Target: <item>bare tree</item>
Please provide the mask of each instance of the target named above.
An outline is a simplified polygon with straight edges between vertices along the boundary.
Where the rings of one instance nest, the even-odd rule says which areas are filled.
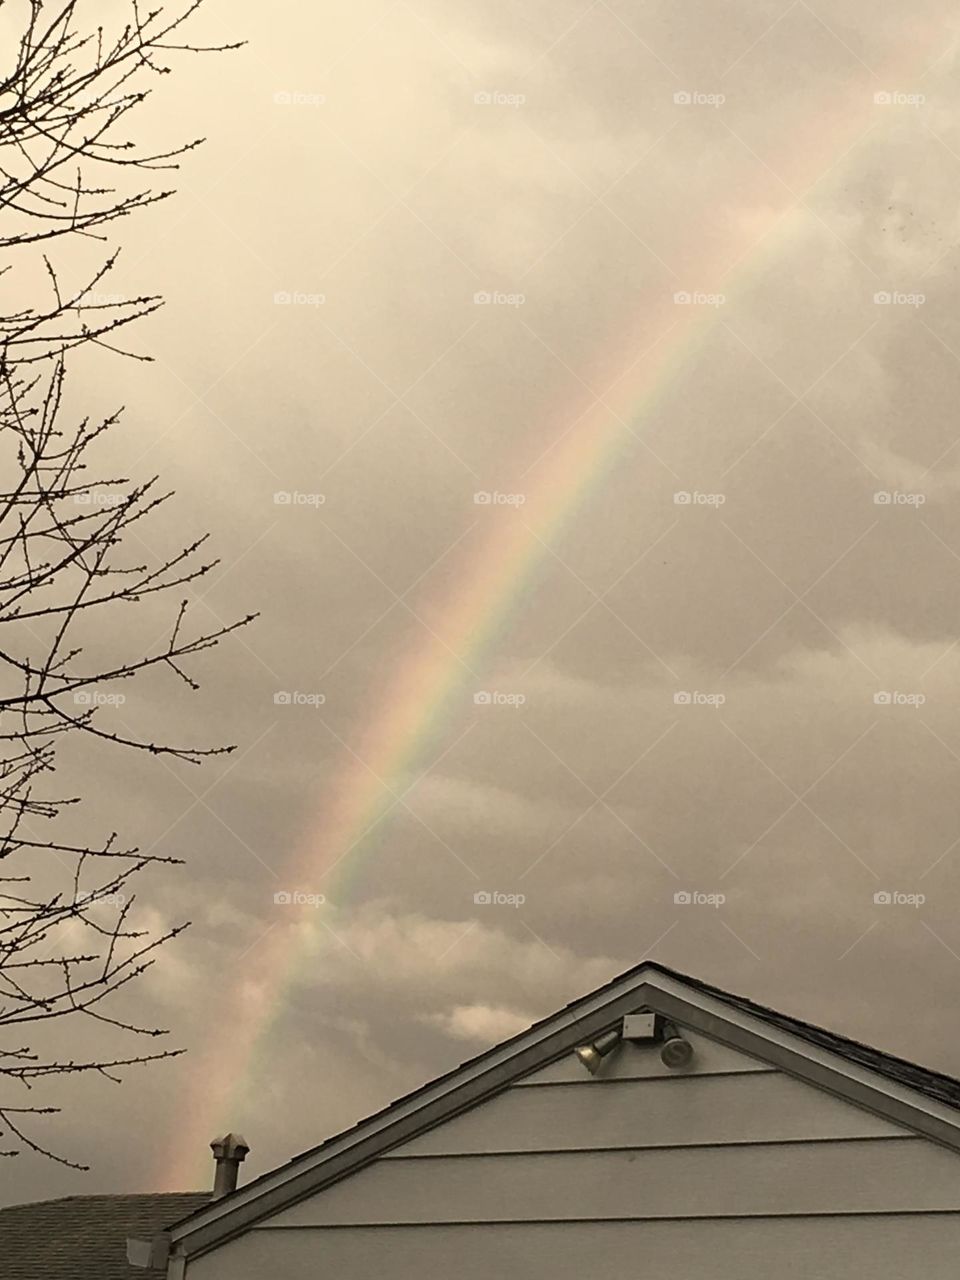
[[[177,1050],[70,1055],[32,1049],[40,1025],[59,1018],[67,1044],[76,1020],[95,1020],[116,1035],[152,1039],[167,1033],[110,1015],[108,998],[137,979],[154,961],[156,950],[185,925],[152,935],[136,927],[132,878],[149,864],[179,860],[122,846],[112,831],[94,846],[64,835],[65,809],[79,798],[59,795],[52,782],[63,735],[83,736],[106,751],[125,748],[192,762],[230,749],[161,744],[102,715],[116,685],[156,668],[196,689],[187,661],[251,618],[207,630],[193,627],[188,603],[191,587],[218,562],[204,558],[204,536],[159,557],[144,554],[143,526],[169,495],[158,490],[156,477],[139,482],[96,472],[100,439],[117,421],[120,411],[100,420],[73,417],[66,392],[68,365],[95,346],[143,360],[118,345],[119,331],[161,305],[157,295],[126,299],[99,292],[118,259],[106,240],[115,223],[173,194],[152,186],[154,171],[172,171],[200,139],[160,153],[139,147],[121,132],[174,55],[215,51],[182,41],[181,29],[203,0],[144,11],[137,0],[116,0],[123,16],[110,32],[95,23],[104,0],[0,0],[0,49],[9,49],[11,66],[0,67],[0,271],[9,302],[0,317],[0,1091],[0,1125],[5,1155],[29,1148],[81,1169],[28,1134],[31,1118],[59,1110],[35,1100],[34,1089],[50,1077],[89,1072],[116,1078],[123,1068],[173,1055]],[[129,609],[154,597],[171,600],[165,633],[144,651],[122,638]],[[104,242],[95,267],[69,288],[63,283],[91,243]],[[111,637],[105,650],[94,642],[98,635]]]

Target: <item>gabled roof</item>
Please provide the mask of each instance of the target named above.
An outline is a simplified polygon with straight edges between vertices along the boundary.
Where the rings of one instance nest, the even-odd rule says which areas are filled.
[[[470,1060],[216,1202],[207,1204],[169,1229],[174,1254],[199,1254],[246,1230],[249,1226],[362,1168],[385,1151],[483,1101],[619,1023],[623,1015],[644,1008],[664,1014],[680,1025],[763,1061],[960,1152],[960,1080],[938,1073],[647,960],[504,1042]]]
[[[960,1080],[882,1051],[818,1026],[760,1005],[746,997],[732,994],[659,965],[651,965],[658,971],[675,977],[771,1025],[790,1032],[811,1044],[830,1050],[851,1062],[867,1067],[891,1080],[907,1085],[931,1098],[960,1110]]]
[[[4,1280],[143,1280],[144,1272],[131,1267],[126,1260],[126,1237],[149,1239],[174,1220],[193,1212],[211,1199],[209,1193],[132,1194],[77,1196],[0,1208],[0,1273]]]

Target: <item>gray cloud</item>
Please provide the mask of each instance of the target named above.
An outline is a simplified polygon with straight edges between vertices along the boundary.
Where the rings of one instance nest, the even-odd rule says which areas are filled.
[[[952,904],[956,885],[957,495],[956,114],[951,13],[937,0],[904,14],[863,5],[637,5],[599,4],[352,6],[264,13],[245,3],[205,20],[250,34],[243,54],[181,71],[180,110],[211,141],[184,166],[178,199],[127,232],[117,289],[163,288],[170,302],[137,336],[158,361],[148,368],[98,358],[73,383],[77,405],[129,405],[110,463],[159,473],[179,494],[143,538],[157,553],[184,530],[211,528],[222,562],[198,611],[212,620],[259,607],[263,618],[220,658],[200,662],[201,696],[172,680],[144,684],[117,713],[182,738],[238,741],[237,758],[195,771],[101,753],[64,760],[72,784],[94,799],[80,822],[187,859],[183,870],[149,874],[140,901],[145,923],[196,922],[151,972],[138,1000],[195,1053],[113,1085],[62,1083],[60,1137],[96,1164],[86,1178],[23,1156],[5,1199],[152,1185],[212,1034],[230,1042],[231,991],[259,977],[256,940],[275,928],[294,959],[270,1033],[229,1099],[210,1091],[208,1133],[182,1132],[204,1174],[205,1144],[224,1123],[247,1135],[250,1177],[647,955],[943,1069],[960,1071],[960,1048],[944,1030],[960,949]],[[515,569],[491,559],[491,530],[518,531],[536,507],[478,507],[475,490],[528,493],[583,422],[609,425],[598,396],[621,417],[596,474],[540,544],[497,625],[469,606],[481,568],[510,579]],[[337,873],[325,874],[326,826],[382,734],[390,697],[418,688],[418,657],[433,647],[452,677],[422,744],[385,782],[404,796]],[[671,297],[680,289],[724,292],[659,372],[649,347],[687,314]],[[325,908],[284,914],[272,902],[278,886],[327,894]],[[874,904],[883,889],[925,894],[921,909]],[[523,706],[474,704],[477,690],[523,693]],[[474,304],[478,290],[525,294],[523,305]],[[474,903],[478,890],[525,895],[522,906]],[[719,907],[674,902],[682,890],[725,895]],[[673,102],[685,90],[728,97],[720,107]],[[279,690],[325,695],[322,705],[274,703]],[[723,505],[675,503],[677,491],[724,495]],[[145,611],[134,635],[144,644],[166,621]],[[885,91],[925,95],[919,106],[872,102]],[[169,97],[149,117],[159,135],[173,122]],[[276,93],[326,95],[318,105],[274,102]],[[882,292],[925,295],[923,304],[874,302]],[[473,101],[477,92],[525,96],[523,103]],[[878,491],[925,499],[877,504]],[[324,496],[278,504],[276,492]],[[325,300],[275,302],[282,291]]]

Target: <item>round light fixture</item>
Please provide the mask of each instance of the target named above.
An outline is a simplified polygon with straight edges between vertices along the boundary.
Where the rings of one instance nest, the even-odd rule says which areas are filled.
[[[689,1042],[685,1040],[672,1029],[670,1034],[663,1044],[660,1055],[662,1061],[668,1068],[676,1069],[688,1066],[693,1056],[693,1049]]]

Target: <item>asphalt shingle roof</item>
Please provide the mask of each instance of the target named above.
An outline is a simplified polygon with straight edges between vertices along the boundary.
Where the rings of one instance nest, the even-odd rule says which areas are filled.
[[[147,1240],[174,1221],[196,1211],[210,1200],[210,1193],[131,1194],[76,1196],[0,1208],[0,1275],[3,1280],[142,1280],[151,1273],[130,1266],[126,1260],[126,1238],[131,1237]]]
[[[960,1080],[893,1055],[839,1034],[756,1003],[746,997],[733,994],[652,962],[649,966],[671,976],[769,1024],[791,1033],[808,1042],[836,1053],[849,1061],[873,1070],[889,1079],[910,1087],[931,1098],[960,1110]]]

